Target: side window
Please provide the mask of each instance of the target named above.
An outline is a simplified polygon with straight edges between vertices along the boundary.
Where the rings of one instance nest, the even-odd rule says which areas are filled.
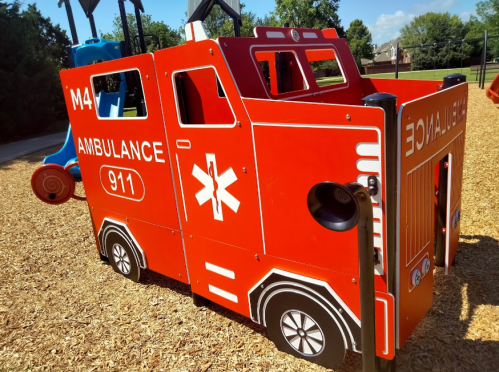
[[[197,69],[184,71],[178,71],[173,74],[174,87],[176,94],[176,99],[179,122],[182,125],[235,125],[235,118],[224,90],[214,68],[210,67]]]
[[[91,79],[98,117],[101,118],[121,118],[132,119],[136,118],[147,117],[147,111],[139,70],[130,70],[128,71],[92,76]]]
[[[330,49],[326,49],[322,50],[306,50],[306,55],[318,86],[321,87],[332,86],[342,84],[346,82],[346,80],[343,74],[342,69],[335,56],[334,50]]]
[[[277,95],[297,91],[306,90],[308,89],[308,85],[303,75],[295,53],[287,51],[281,52],[266,52],[255,52],[255,57],[266,84],[272,94]]]

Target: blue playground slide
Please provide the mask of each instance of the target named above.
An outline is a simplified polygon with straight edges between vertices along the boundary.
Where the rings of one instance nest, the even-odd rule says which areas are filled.
[[[85,66],[95,61],[108,61],[121,58],[121,54],[120,43],[98,38],[93,38],[84,42],[83,44],[72,47],[72,56],[75,67]],[[124,74],[122,74],[122,79],[119,92],[113,93],[99,92],[97,97],[99,113],[100,117],[118,117],[123,116],[126,85],[124,79]],[[66,140],[62,148],[56,153],[48,156],[44,159],[43,164],[58,164],[64,167],[78,161],[70,123],[69,125]],[[80,166],[75,166],[69,170],[75,179],[81,179]]]
[[[103,91],[99,92],[97,98],[97,105],[99,112],[100,117],[123,117],[126,83],[125,85],[124,74],[121,74],[121,78],[122,78],[119,91],[114,93],[107,93]]]
[[[65,142],[62,148],[56,153],[48,156],[44,159],[43,164],[58,164],[65,167],[66,166],[77,161],[77,156],[72,133],[71,126],[69,123],[69,126]],[[81,175],[79,166],[75,166],[69,170],[75,179],[81,179]]]

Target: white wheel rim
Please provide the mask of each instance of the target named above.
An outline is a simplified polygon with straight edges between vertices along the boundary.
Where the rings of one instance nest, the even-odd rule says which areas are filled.
[[[309,357],[319,355],[324,350],[325,340],[324,334],[316,321],[309,315],[298,310],[288,310],[282,315],[280,325],[283,335],[292,348],[301,354]]]
[[[122,274],[126,275],[130,273],[131,266],[130,259],[126,251],[120,244],[116,243],[115,243],[112,248],[113,258],[116,265]]]

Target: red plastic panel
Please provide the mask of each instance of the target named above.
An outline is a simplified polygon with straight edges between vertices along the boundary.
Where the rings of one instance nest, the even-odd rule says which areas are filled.
[[[259,179],[265,248],[267,254],[319,267],[356,275],[358,271],[357,242],[356,230],[340,233],[330,231],[319,225],[311,216],[306,203],[308,192],[317,182],[330,181],[342,183],[353,182],[367,182],[367,175],[376,175],[381,182],[380,194],[373,199],[377,220],[376,227],[375,246],[379,247],[383,264],[378,267],[380,275],[376,275],[376,290],[386,291],[385,274],[386,262],[385,218],[383,210],[385,204],[384,175],[384,112],[378,108],[312,105],[303,103],[254,100],[243,100],[254,126],[255,148]],[[368,145],[373,152],[368,156],[359,148],[359,144]]]
[[[163,109],[173,163],[175,183],[179,202],[182,227],[187,234],[193,234],[260,253],[262,252],[262,240],[255,166],[251,130],[246,113],[223,57],[216,42],[207,40],[155,52],[155,58]],[[226,96],[234,115],[234,123],[230,126],[221,121],[200,125],[181,125],[178,120],[178,98],[173,87],[174,75],[181,71],[210,66],[215,68]],[[216,88],[216,82],[212,76],[205,76],[204,84]],[[199,112],[194,115],[203,114]]]
[[[130,231],[144,252],[147,263],[147,268],[154,271],[188,284],[188,275],[186,267],[181,234],[180,231],[162,227],[157,225],[130,218],[115,213],[100,209],[96,207],[90,209],[93,222],[98,234],[105,217],[127,225]]]
[[[217,242],[194,235],[185,239],[192,291],[243,315],[250,316],[248,298],[248,291],[268,273],[275,268],[299,275],[331,283],[333,289],[347,305],[357,317],[360,317],[358,277],[353,277],[357,280],[354,284],[351,276],[336,272],[315,268],[302,264],[286,260],[279,259],[266,255],[255,256],[255,252],[237,248],[229,245]]]
[[[463,157],[468,95],[468,84],[461,84],[454,87],[402,105],[398,120],[399,150],[398,162],[399,170],[398,209],[400,224],[397,247],[400,259],[397,263],[400,283],[397,297],[399,315],[397,347],[401,347],[412,331],[432,306],[433,276],[431,265],[430,274],[422,279],[420,285],[414,288],[411,282],[411,274],[415,264],[425,255],[433,258],[434,242],[422,233],[432,225],[434,218],[429,218],[430,223],[420,226],[420,222],[434,215],[434,199],[430,194],[435,186],[435,168],[440,160],[448,154],[459,159]],[[452,179],[448,189],[448,203],[450,219],[458,208],[462,179],[462,160],[451,165],[450,171],[458,175]],[[452,232],[453,237],[447,241],[448,262],[452,262],[453,256],[457,250],[459,231],[459,223]],[[456,205],[449,205],[452,199]],[[445,230],[450,231],[449,226]]]
[[[444,82],[440,81],[412,80],[382,79],[365,77],[361,79],[363,94],[364,97],[377,92],[387,92],[397,96],[397,109],[399,109],[402,104],[437,92]]]
[[[299,29],[300,38],[297,42],[291,36],[291,28],[276,28],[258,27],[254,30],[258,38],[219,38],[220,45],[242,97],[268,99],[281,99],[311,102],[326,102],[344,104],[361,104],[362,90],[360,73],[345,39],[334,39],[325,37],[319,30],[311,29]],[[304,77],[307,81],[309,88],[305,91],[299,91],[276,95],[272,92],[268,92],[265,80],[259,70],[255,53],[280,52],[291,51],[295,54]],[[306,56],[314,52],[314,50],[329,50],[330,55],[334,54],[341,67],[347,83],[326,87],[318,87]],[[281,32],[282,38],[268,37]],[[240,55],[246,55],[250,54],[251,58],[241,58]]]
[[[180,229],[173,186],[167,145],[153,59],[151,54],[137,56],[61,71],[61,77],[83,180],[89,203],[93,206],[169,228]],[[96,100],[93,95],[92,76],[133,69],[139,70],[147,108],[147,117],[139,118],[98,118],[96,108]]]

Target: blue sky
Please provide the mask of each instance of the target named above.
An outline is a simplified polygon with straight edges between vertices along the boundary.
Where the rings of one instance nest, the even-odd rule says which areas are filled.
[[[448,12],[459,15],[466,22],[471,14],[475,14],[477,0],[341,0],[339,4],[339,15],[343,26],[346,30],[351,21],[358,18],[362,20],[369,28],[373,36],[373,41],[378,44],[388,41],[398,36],[398,32],[401,27],[412,20],[416,16],[430,11],[437,12]],[[187,9],[187,0],[142,0],[146,14],[151,14],[153,20],[162,21],[174,28],[183,26],[181,22]],[[96,9],[94,15],[97,29],[108,33],[112,28],[112,18],[119,13],[118,0],[102,0]],[[44,16],[51,18],[54,23],[59,23],[64,30],[70,35],[68,23],[64,6],[60,10],[57,6],[58,0],[37,0],[37,5]],[[74,15],[80,42],[91,36],[90,26],[77,0],[71,0]],[[242,0],[246,5],[246,9],[262,16],[274,9],[275,2],[271,0]],[[127,12],[133,12],[133,6],[130,2],[125,1]],[[25,3],[31,3],[36,0],[24,0]]]

